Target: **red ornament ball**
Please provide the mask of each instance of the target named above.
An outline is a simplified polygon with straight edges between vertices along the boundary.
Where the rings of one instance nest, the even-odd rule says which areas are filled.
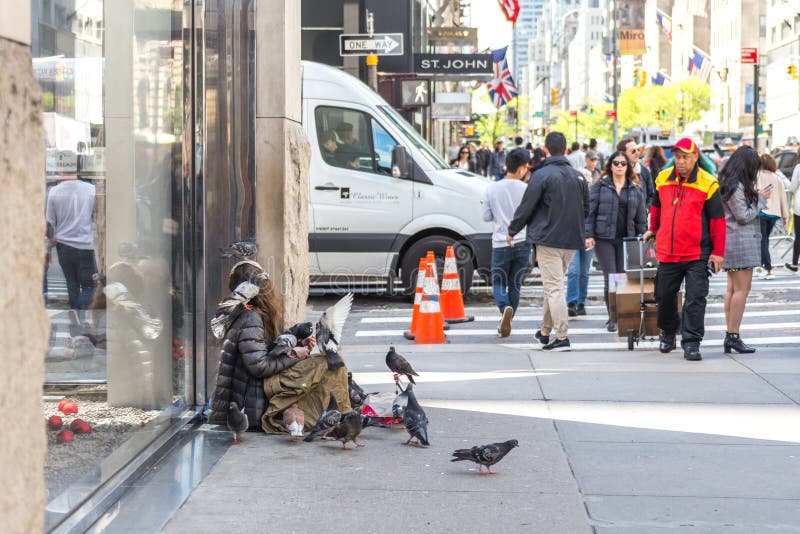
[[[58,443],[65,443],[72,442],[74,438],[73,432],[65,429],[60,431],[57,435],[57,439]]]
[[[59,404],[59,409],[63,414],[68,415],[74,414],[78,413],[78,405],[71,401],[67,401]]]
[[[63,422],[62,418],[56,415],[48,417],[47,424],[49,429],[54,430],[58,430],[63,426]]]

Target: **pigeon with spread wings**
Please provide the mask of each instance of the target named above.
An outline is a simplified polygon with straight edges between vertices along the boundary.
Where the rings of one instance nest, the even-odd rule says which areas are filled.
[[[345,365],[338,352],[343,327],[352,307],[353,297],[353,293],[348,293],[332,306],[325,310],[316,325],[316,343],[313,354],[318,354],[325,353],[328,364],[328,368],[332,370],[340,368]]]

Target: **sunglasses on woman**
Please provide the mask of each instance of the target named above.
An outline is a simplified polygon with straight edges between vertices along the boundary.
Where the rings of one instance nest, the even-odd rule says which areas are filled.
[[[621,160],[614,160],[613,162],[612,160],[612,165],[620,167],[625,167],[629,164],[625,161]]]

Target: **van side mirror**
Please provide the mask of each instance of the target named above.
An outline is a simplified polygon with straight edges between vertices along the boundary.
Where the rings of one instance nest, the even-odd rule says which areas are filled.
[[[408,155],[404,146],[396,145],[392,151],[392,157],[391,168],[392,176],[396,178],[408,178],[410,175],[410,163]]]

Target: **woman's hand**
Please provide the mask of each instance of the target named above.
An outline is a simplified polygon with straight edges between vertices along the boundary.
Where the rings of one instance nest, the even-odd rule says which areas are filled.
[[[316,338],[313,334],[301,341],[301,344],[308,349],[311,350],[315,347],[316,342]]]
[[[585,249],[588,250],[592,250],[595,246],[595,242],[594,238],[585,238]]]
[[[771,196],[773,188],[769,188],[767,189],[762,189],[760,192],[762,196],[764,196],[765,199],[769,199]]]
[[[309,349],[305,347],[295,347],[290,354],[295,355],[291,358],[294,359],[298,359],[303,360],[309,357]]]

